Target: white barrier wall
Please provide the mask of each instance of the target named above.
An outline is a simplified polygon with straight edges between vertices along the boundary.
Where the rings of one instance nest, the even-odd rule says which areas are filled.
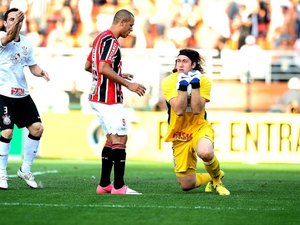
[[[268,162],[287,162],[300,163],[300,115],[252,113],[220,112],[208,112],[208,118],[212,123],[215,130],[215,150],[218,157],[221,161],[245,162],[249,163]],[[73,111],[67,114],[59,114],[47,113],[43,114],[43,119],[45,127],[45,131],[41,145],[40,156],[46,158],[69,158],[92,159],[99,158],[105,138],[104,134],[96,119],[94,114],[87,115],[83,114],[79,111]],[[127,145],[127,155],[129,159],[172,161],[172,156],[171,143],[166,143],[163,138],[167,128],[167,112],[142,112],[129,110],[128,115],[130,126],[129,139]]]

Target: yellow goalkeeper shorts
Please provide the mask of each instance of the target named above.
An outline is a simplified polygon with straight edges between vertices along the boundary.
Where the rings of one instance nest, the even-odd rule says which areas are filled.
[[[213,143],[214,139],[214,131],[209,123],[205,125],[194,134],[192,139],[191,140],[186,142],[182,141],[175,141],[174,140],[173,145],[174,169],[177,177],[184,176],[194,174],[196,173],[197,163],[197,155],[195,150],[197,145],[197,142],[202,138],[206,138],[212,141]]]

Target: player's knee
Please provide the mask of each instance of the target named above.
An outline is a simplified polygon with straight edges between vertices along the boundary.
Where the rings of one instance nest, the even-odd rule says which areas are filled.
[[[181,190],[184,191],[189,191],[195,188],[195,183],[193,182],[179,182]]]
[[[178,174],[178,173],[176,174],[180,176],[177,176],[178,182],[180,186],[180,188],[184,191],[188,191],[194,189],[196,185],[196,180],[194,176],[195,175],[193,175],[182,173]]]
[[[208,149],[205,150],[204,148],[202,151],[198,151],[198,154],[197,154],[199,157],[200,158],[204,161],[209,161],[213,159],[214,153],[212,150]]]
[[[13,129],[6,129],[1,131],[1,136],[5,138],[6,139],[11,139],[13,135]]]
[[[33,124],[29,127],[28,128],[31,135],[37,137],[41,137],[44,130],[42,123],[38,122],[39,123],[35,123]]]

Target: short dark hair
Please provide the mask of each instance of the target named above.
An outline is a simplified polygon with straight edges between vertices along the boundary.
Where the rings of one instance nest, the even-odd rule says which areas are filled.
[[[133,12],[132,14],[130,11],[129,11],[125,9],[120,9],[122,10],[117,11],[114,17],[113,22],[113,23],[117,23],[121,21],[125,21],[127,22],[131,20],[133,18],[134,18]]]
[[[3,17],[3,20],[6,21],[7,21],[8,16],[10,12],[16,12],[20,9],[16,8],[11,8],[7,11],[6,11]]]

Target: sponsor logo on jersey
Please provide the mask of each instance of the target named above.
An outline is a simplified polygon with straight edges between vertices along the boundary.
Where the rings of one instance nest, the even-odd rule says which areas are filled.
[[[176,132],[173,134],[173,138],[177,139],[178,140],[184,141],[188,141],[192,139],[192,133],[189,134],[184,132]]]
[[[23,88],[13,88],[15,87],[11,88],[11,95],[16,96],[24,96],[25,94],[25,89]]]

